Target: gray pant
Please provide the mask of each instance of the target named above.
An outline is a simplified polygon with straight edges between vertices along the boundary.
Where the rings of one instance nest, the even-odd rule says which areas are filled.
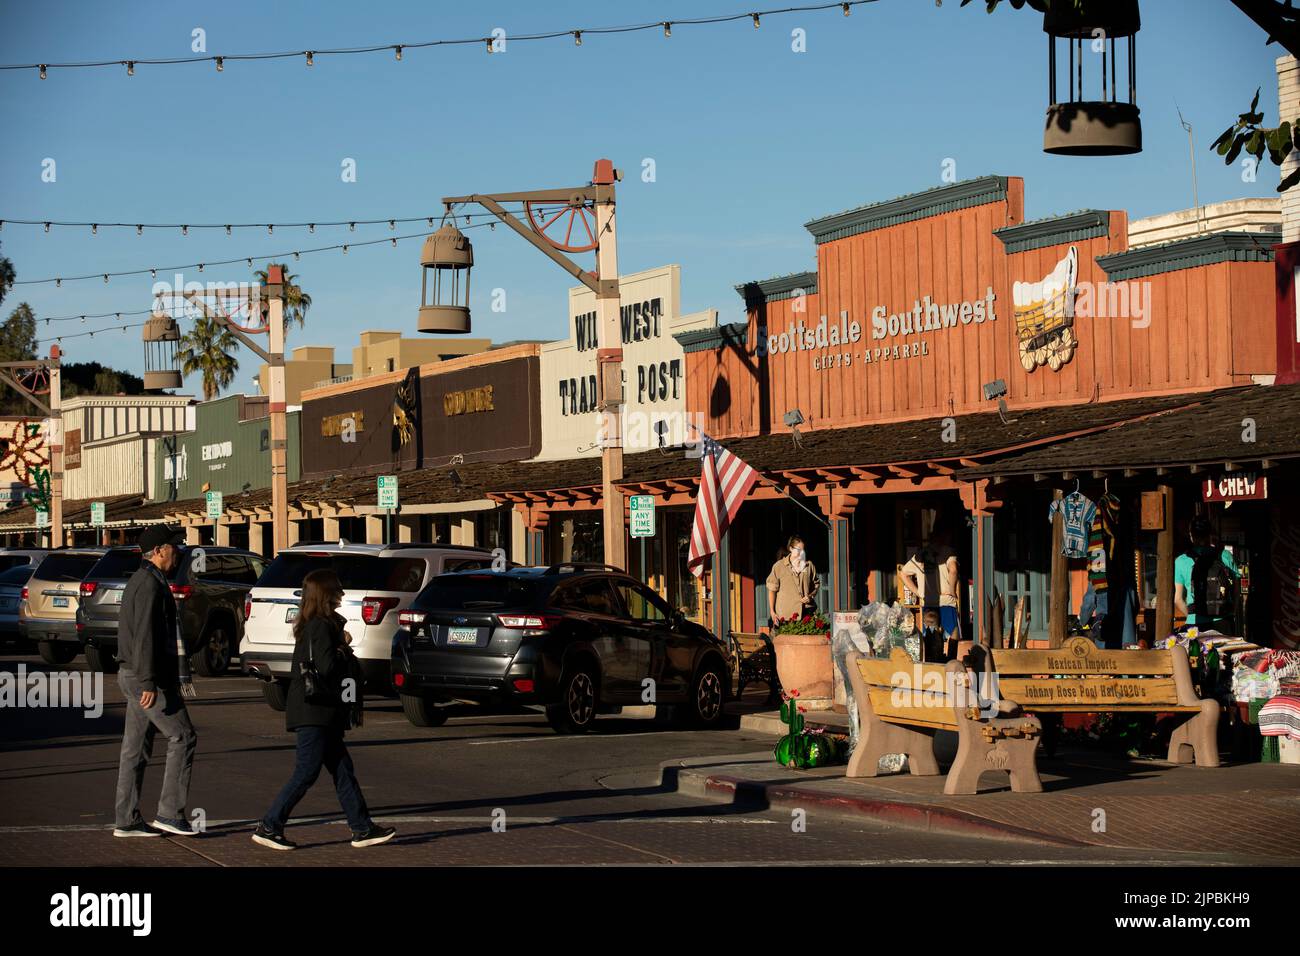
[[[142,820],[139,810],[140,793],[146,768],[152,755],[154,739],[159,732],[168,739],[167,755],[162,790],[158,806],[158,817],[174,820],[184,820],[193,761],[198,739],[179,690],[158,690],[154,704],[147,712],[140,705],[141,685],[132,674],[123,670],[118,673],[119,688],[126,699],[126,715],[116,794],[116,827],[130,827]]]

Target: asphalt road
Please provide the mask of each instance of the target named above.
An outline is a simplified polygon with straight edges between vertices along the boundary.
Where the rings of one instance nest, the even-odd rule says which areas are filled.
[[[801,829],[788,811],[757,810],[688,797],[660,778],[660,763],[678,758],[733,755],[769,748],[774,738],[731,727],[709,732],[681,731],[647,718],[604,717],[594,733],[576,738],[555,735],[539,712],[502,713],[461,706],[441,729],[411,727],[396,701],[369,699],[365,726],[349,735],[349,744],[371,813],[399,829],[398,839],[382,847],[354,850],[326,773],[304,800],[286,834],[301,846],[288,854],[252,845],[247,834],[291,772],[294,743],[279,714],[265,706],[256,680],[234,675],[200,680],[191,712],[200,737],[189,808],[204,811],[206,834],[192,839],[115,840],[109,835],[124,705],[113,676],[105,677],[103,715],[93,719],[69,709],[0,709],[0,866],[163,865],[167,866],[547,864],[551,865],[776,864],[1078,863],[1201,862],[1195,855],[1049,847],[1020,842],[936,835],[809,813]],[[141,809],[149,820],[156,805],[165,744],[157,743]],[[44,669],[37,657],[0,656],[0,671]]]

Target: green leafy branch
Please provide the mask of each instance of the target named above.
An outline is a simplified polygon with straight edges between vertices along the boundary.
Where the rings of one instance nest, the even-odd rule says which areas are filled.
[[[1293,123],[1284,120],[1280,126],[1272,128],[1263,127],[1264,114],[1258,111],[1260,92],[1258,87],[1248,111],[1239,115],[1239,119],[1216,139],[1211,148],[1224,157],[1225,165],[1232,166],[1243,151],[1261,163],[1266,149],[1272,163],[1280,168],[1293,149],[1300,148],[1300,121]],[[1300,182],[1300,166],[1296,166],[1278,185],[1277,191],[1282,192]]]

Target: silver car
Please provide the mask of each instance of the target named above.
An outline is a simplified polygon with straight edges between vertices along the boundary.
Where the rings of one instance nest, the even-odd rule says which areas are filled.
[[[16,642],[19,638],[18,618],[23,589],[27,584],[35,568],[35,564],[17,564],[0,573],[0,642]]]

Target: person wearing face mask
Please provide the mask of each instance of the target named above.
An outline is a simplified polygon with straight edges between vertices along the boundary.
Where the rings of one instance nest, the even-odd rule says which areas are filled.
[[[768,589],[770,622],[773,626],[780,621],[800,617],[807,613],[816,612],[816,597],[820,588],[820,580],[812,563],[807,559],[804,543],[797,535],[789,539],[785,552],[774,564],[766,583]]]

